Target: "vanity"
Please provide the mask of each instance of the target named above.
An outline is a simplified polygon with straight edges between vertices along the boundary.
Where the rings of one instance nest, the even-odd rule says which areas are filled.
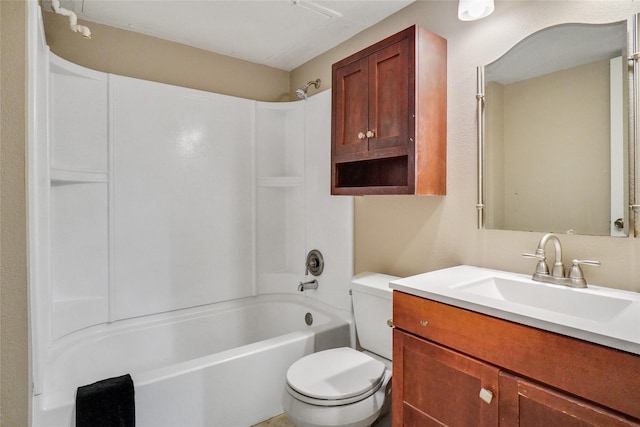
[[[456,426],[640,426],[640,294],[592,286],[585,289],[574,289],[532,281],[528,276],[468,266],[460,266],[393,281],[394,365],[392,414],[394,427],[439,425]],[[563,310],[568,298],[576,301],[573,309]],[[517,298],[527,294],[527,287],[533,287],[528,296],[531,304]],[[589,310],[594,302],[604,306],[603,310]],[[537,286],[543,295],[537,300]]]
[[[563,266],[560,239],[553,233],[624,238],[638,235],[640,142],[638,81],[640,73],[639,16],[610,24],[565,24],[549,27],[529,36],[492,63],[477,68],[478,153],[477,208],[479,229],[524,232],[545,232],[535,252],[522,254],[537,261],[528,275],[463,265],[392,281],[393,296],[393,426],[640,426],[640,293],[589,285],[580,266],[600,266],[600,261],[573,258],[571,268]],[[554,243],[555,262],[547,258],[546,243]]]
[[[564,24],[546,28],[526,38],[492,63],[477,69],[478,156],[477,205],[478,229],[545,233],[535,253],[522,254],[538,261],[528,275],[463,265],[392,281],[393,296],[393,426],[640,426],[640,294],[588,284],[580,266],[599,266],[599,261],[574,259],[570,268],[564,268],[559,238],[553,233],[624,237],[637,234],[637,214],[638,126],[629,117],[638,117],[637,77],[640,73],[638,18],[607,24]],[[555,262],[547,259],[546,243],[554,243]],[[633,33],[633,47],[629,46],[629,34]]]

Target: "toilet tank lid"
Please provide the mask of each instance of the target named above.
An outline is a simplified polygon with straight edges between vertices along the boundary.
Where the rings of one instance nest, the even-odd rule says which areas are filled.
[[[370,272],[364,272],[358,274],[351,279],[351,288],[353,291],[366,293],[385,298],[391,298],[392,290],[389,286],[390,281],[398,279],[400,277],[385,274]]]

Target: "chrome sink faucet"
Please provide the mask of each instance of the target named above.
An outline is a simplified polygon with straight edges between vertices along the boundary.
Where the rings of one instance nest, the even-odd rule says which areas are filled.
[[[544,275],[549,276],[550,272],[546,260],[546,256],[545,249],[546,245],[550,240],[553,241],[555,249],[555,258],[552,271],[551,276],[560,278],[564,277],[564,266],[562,262],[562,250],[560,241],[558,237],[551,233],[546,233],[541,239],[535,254],[523,253],[523,256],[527,258],[536,258],[538,261],[534,275],[533,280],[536,280],[536,275]]]
[[[569,271],[569,276],[565,277],[565,271],[562,259],[562,250],[559,238],[554,233],[546,233],[541,239],[535,254],[527,253],[521,254],[526,258],[534,258],[538,260],[535,271],[532,276],[532,280],[547,283],[579,288],[586,288],[587,284],[580,265],[601,266],[599,261],[572,259],[572,266]],[[549,240],[553,242],[555,250],[555,258],[551,272],[546,262],[546,255],[545,248]]]

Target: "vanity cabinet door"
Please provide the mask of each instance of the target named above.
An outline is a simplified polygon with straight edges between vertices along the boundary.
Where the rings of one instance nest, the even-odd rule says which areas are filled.
[[[614,427],[623,426],[638,426],[639,424],[605,409],[524,379],[502,372],[499,379],[500,394],[499,398],[500,414],[500,426],[508,427],[513,426],[527,427],[550,426],[575,427],[600,426]]]
[[[498,389],[499,369],[495,367],[408,334],[398,329],[394,329],[394,350],[393,403],[392,414],[394,427],[409,426],[417,427],[442,426],[498,426]],[[481,392],[485,400],[480,398]]]

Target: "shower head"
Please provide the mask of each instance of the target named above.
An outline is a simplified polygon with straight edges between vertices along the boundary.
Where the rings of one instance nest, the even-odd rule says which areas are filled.
[[[300,88],[295,91],[296,97],[302,100],[303,100],[307,98],[307,92],[308,88],[312,85],[317,89],[319,88],[321,84],[321,80],[319,79],[314,80],[316,81],[310,81]]]
[[[307,98],[306,89],[300,88],[295,91],[296,96],[301,100],[303,100]]]

